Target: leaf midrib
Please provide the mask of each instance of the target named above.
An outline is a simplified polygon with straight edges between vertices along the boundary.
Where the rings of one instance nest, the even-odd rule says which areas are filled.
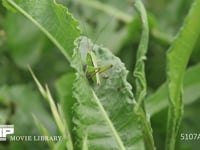
[[[48,38],[60,49],[63,54],[67,59],[69,62],[71,59],[67,53],[65,52],[65,48],[61,45],[59,43],[51,34],[52,33],[47,32],[49,31],[47,30],[39,23],[25,11],[20,7],[13,1],[11,0],[7,0],[7,2],[15,8],[25,16],[31,21],[39,28],[43,31]]]
[[[104,117],[113,134],[114,137],[120,148],[120,150],[126,150],[125,146],[124,146],[123,142],[118,134],[118,133],[115,128],[113,124],[112,123],[112,122],[106,112],[100,101],[93,90],[92,91],[92,92],[94,99],[96,102],[98,106],[100,111]]]

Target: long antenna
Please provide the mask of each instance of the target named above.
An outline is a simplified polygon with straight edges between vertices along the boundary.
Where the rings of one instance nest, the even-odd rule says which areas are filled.
[[[84,23],[81,23],[84,29],[87,36],[88,36],[88,32]],[[87,37],[86,36],[88,47],[89,49],[89,42]]]
[[[106,28],[113,19],[115,17],[111,17],[111,19],[108,19],[106,22],[97,34],[97,36],[96,36],[94,41],[91,43],[93,43],[92,50],[93,50],[96,43],[98,39],[101,34]],[[84,23],[81,23],[87,36],[88,36],[88,32],[86,27]],[[87,37],[87,40],[88,48],[90,48],[89,42]]]
[[[93,50],[96,43],[100,35],[106,28],[113,19],[113,18],[112,16],[110,20],[109,18],[107,22],[106,20],[106,22],[99,32],[98,33],[93,43],[93,47],[92,50]]]

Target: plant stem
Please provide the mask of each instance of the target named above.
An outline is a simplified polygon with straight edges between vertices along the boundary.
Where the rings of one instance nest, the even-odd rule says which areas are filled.
[[[123,21],[124,23],[128,24],[134,20],[134,17],[126,13],[125,13],[118,9],[108,5],[102,3],[98,1],[92,0],[76,0],[76,2],[92,8],[94,8],[106,13],[118,19],[119,20]],[[164,44],[166,45],[170,45],[172,41],[173,37],[171,37],[167,34],[160,31],[156,28],[153,28],[151,32],[151,33],[156,40],[160,41]]]
[[[108,13],[106,14],[110,14],[110,15],[115,17],[122,21],[127,23],[130,22],[131,22],[132,18],[132,16],[128,15],[117,9],[108,5],[102,3],[98,1],[92,0],[76,0],[77,2],[82,4],[85,5],[89,6],[102,11]]]
[[[154,142],[152,132],[151,123],[150,125],[150,120],[145,110],[145,108],[144,101],[146,96],[147,90],[147,86],[145,74],[145,64],[144,62],[146,58],[147,48],[148,50],[149,32],[149,28],[147,16],[145,8],[141,0],[136,0],[135,3],[135,7],[140,16],[142,24],[142,33],[141,38],[138,49],[137,53],[135,69],[133,74],[136,79],[136,95],[137,103],[134,109],[136,114],[137,114],[140,119],[140,122],[142,126],[144,142],[145,144],[145,148],[148,150],[155,150]]]
[[[185,20],[183,25],[177,35],[176,38],[168,51],[167,56],[167,80],[169,104],[168,112],[167,133],[166,144],[165,149],[168,150],[174,150],[175,148],[176,140],[181,122],[183,114],[183,107],[184,107],[182,95],[182,90],[183,80],[186,68],[193,49],[196,42],[200,33],[200,18],[199,20],[200,14],[200,0],[195,0],[192,6],[188,15]]]

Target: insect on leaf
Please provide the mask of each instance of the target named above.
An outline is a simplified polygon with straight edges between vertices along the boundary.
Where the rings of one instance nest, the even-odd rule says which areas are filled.
[[[99,71],[97,64],[97,60],[95,54],[91,51],[89,51],[87,55],[86,61],[88,66],[88,70],[87,70],[90,75],[91,80],[92,78],[97,82],[95,83],[100,84],[99,74],[98,69]]]
[[[83,69],[84,71],[86,76],[90,83],[94,83],[94,82],[98,85],[100,85],[100,76],[99,74],[106,71],[107,70],[113,67],[111,66],[113,65],[98,66],[97,61],[96,55],[95,54],[93,50],[89,50],[87,47],[86,50],[85,48],[82,54],[83,64],[84,62]],[[88,40],[87,43],[89,43]],[[84,56],[86,57],[83,57]]]
[[[94,46],[93,52],[97,58],[98,65],[101,84],[92,86],[89,85],[83,69],[82,68],[83,62],[86,61],[87,54],[85,53],[88,49],[84,47],[87,41],[86,37],[81,37],[76,49],[75,49],[73,62],[72,66],[76,69],[76,80],[73,87],[74,91],[73,92],[74,96],[77,100],[77,101],[73,108],[74,112],[74,116],[73,120],[76,127],[74,131],[78,138],[75,139],[77,144],[75,149],[83,149],[86,141],[88,150],[118,150],[116,149],[125,150],[144,150],[144,145],[141,131],[139,128],[139,123],[136,115],[133,110],[135,103],[131,89],[130,84],[126,81],[127,73],[128,73],[120,59],[114,56],[108,49],[101,47],[97,45]],[[104,79],[100,74],[100,73],[104,71],[107,70],[106,74],[110,75],[108,79]],[[82,55],[86,54],[84,59],[83,59]],[[112,69],[106,70],[111,67],[112,65]],[[87,134],[87,141],[85,140],[86,136]],[[91,45],[93,43],[90,41]],[[82,62],[80,61],[82,58]]]

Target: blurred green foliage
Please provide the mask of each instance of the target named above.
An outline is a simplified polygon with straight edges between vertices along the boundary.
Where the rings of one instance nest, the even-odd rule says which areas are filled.
[[[27,68],[28,63],[32,67],[35,73],[42,83],[47,83],[51,89],[57,88],[53,94],[61,100],[62,106],[73,102],[71,101],[67,102],[62,100],[69,96],[70,98],[71,83],[65,83],[65,78],[73,80],[72,69],[64,57],[44,34],[34,25],[20,14],[7,11],[0,2],[0,109],[0,124],[10,123],[15,124],[16,130],[16,134],[23,135],[35,135],[40,134],[34,122],[31,113],[35,114],[45,125],[53,136],[58,133],[51,116],[50,112],[45,103],[42,103],[42,98],[38,95],[38,91],[30,74]],[[120,1],[122,0],[98,0],[104,4],[113,7],[122,12],[128,17],[135,18],[131,21],[125,21],[112,14],[107,13],[89,5],[82,3],[78,0],[56,0],[67,6],[70,12],[80,21],[80,25],[86,35],[92,39],[97,43],[102,44],[107,47],[124,62],[128,70],[132,73],[135,65],[136,52],[141,33],[141,24],[139,18],[136,17],[134,9],[130,5],[128,0]],[[152,1],[143,0],[148,12],[148,17],[150,25],[150,33],[149,50],[147,55],[146,68],[148,91],[150,96],[166,81],[166,51],[170,45],[183,22],[193,0],[150,0]],[[187,103],[180,133],[195,133],[200,131],[198,118],[199,106],[199,94],[196,98]],[[166,130],[166,122],[167,114],[166,107],[152,115],[152,123],[157,149],[163,149],[165,140]],[[48,149],[46,144],[42,143],[30,143],[21,144],[17,143],[0,143],[0,149],[18,150],[25,149]],[[199,149],[199,141],[180,141],[180,137],[177,137],[178,144],[176,150],[195,150]],[[200,62],[200,38],[199,38],[191,56],[188,67],[192,68]],[[128,80],[135,88],[134,79],[130,73]],[[191,93],[200,91],[199,86],[191,90]],[[199,77],[199,73],[192,76]],[[133,93],[135,90],[133,87]]]

